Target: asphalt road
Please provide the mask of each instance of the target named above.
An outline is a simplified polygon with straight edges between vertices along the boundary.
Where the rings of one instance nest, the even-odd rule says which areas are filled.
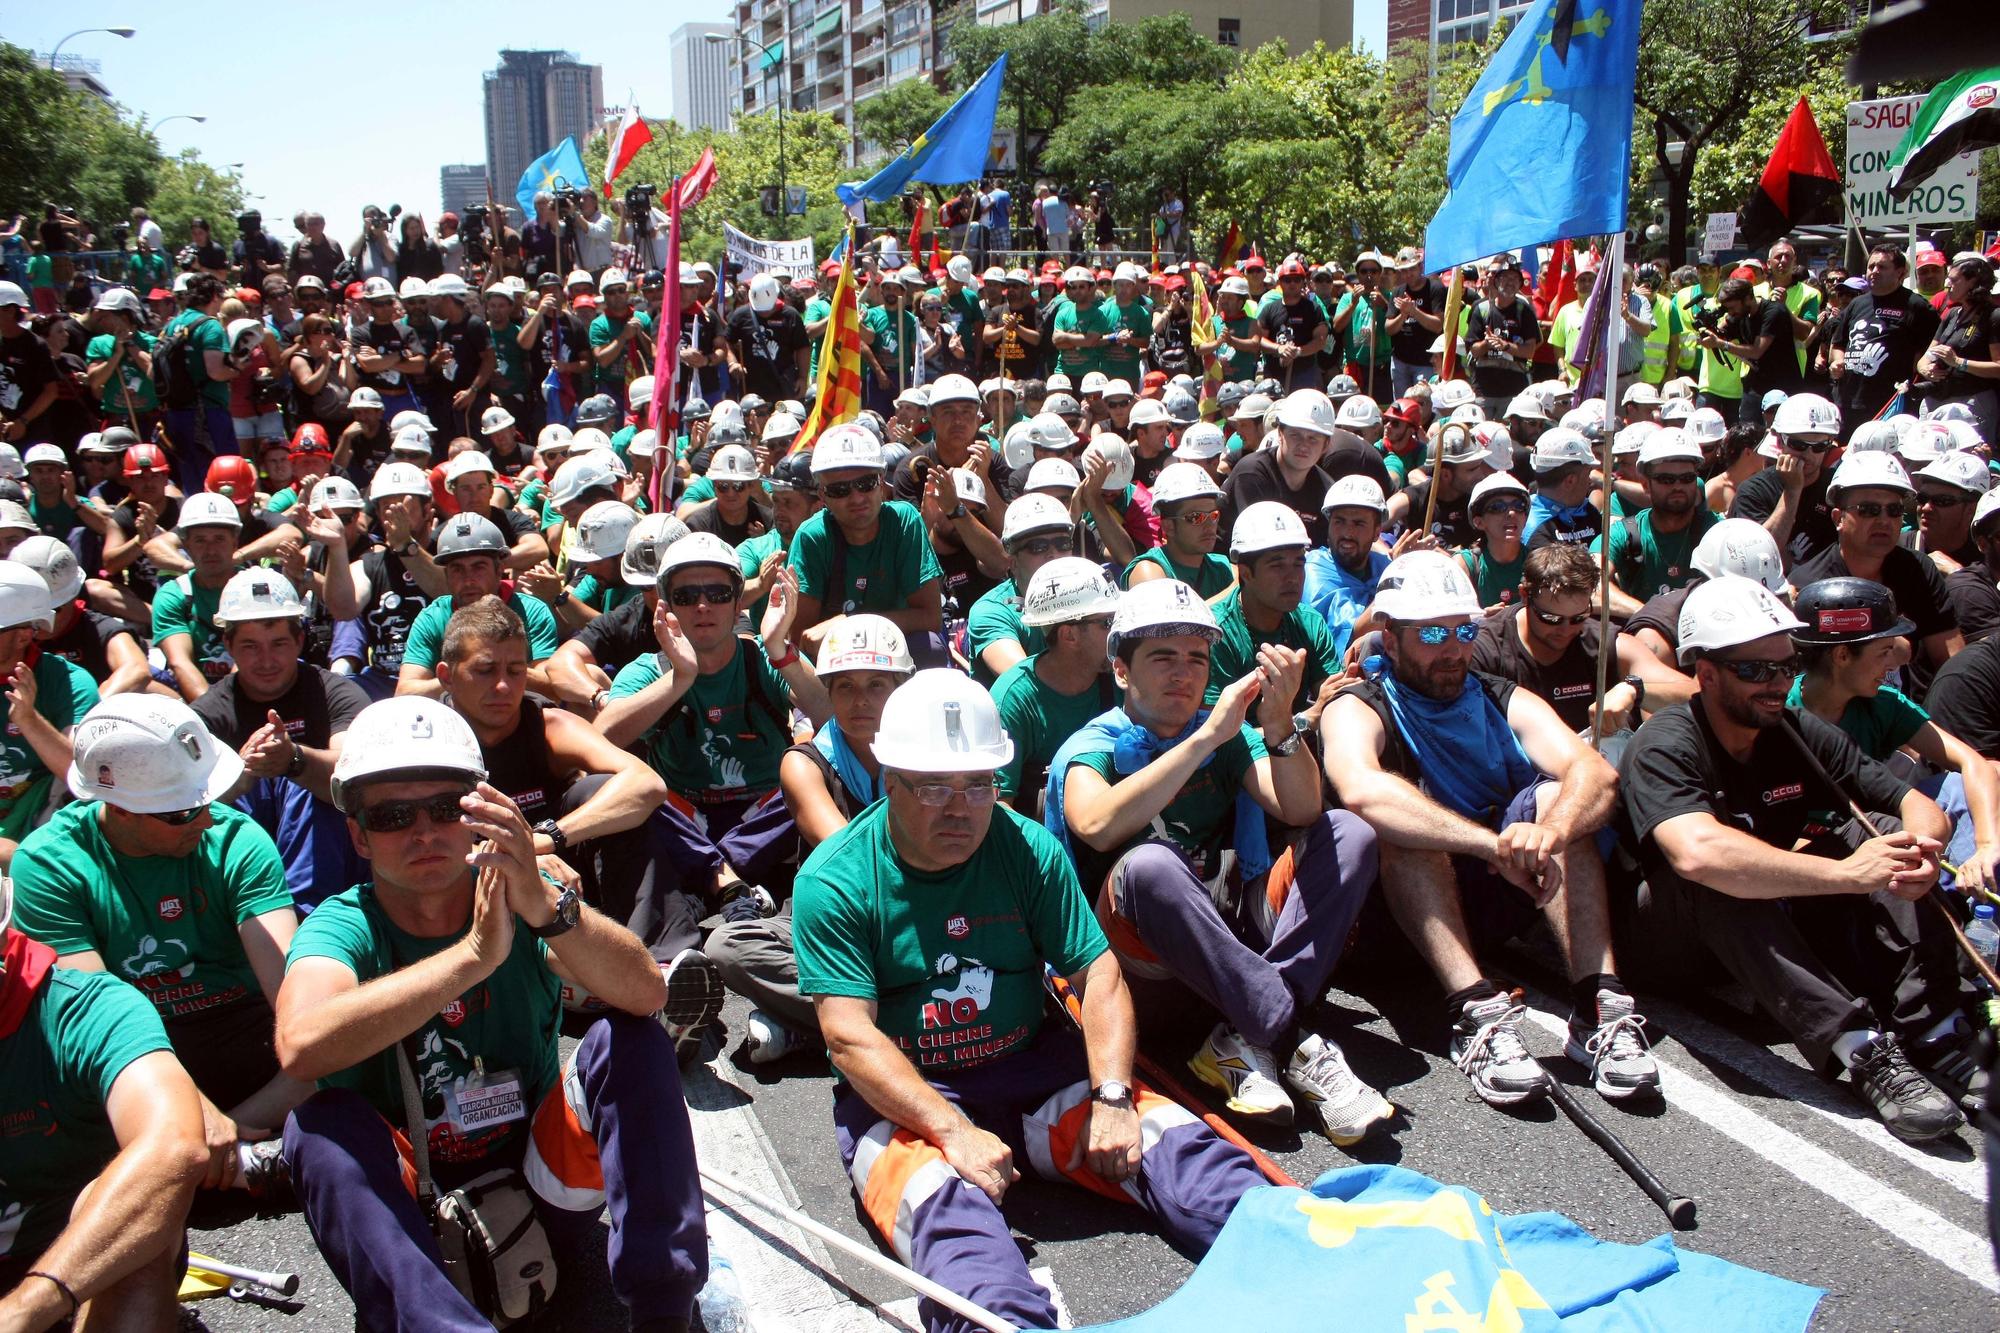
[[[1667,1105],[1629,1111],[1604,1105],[1560,1054],[1563,1004],[1548,997],[1555,980],[1519,954],[1508,961],[1540,1018],[1529,1043],[1674,1191],[1699,1201],[1699,1226],[1678,1244],[1826,1289],[1814,1330],[1951,1332],[2000,1329],[2000,1285],[1985,1238],[1983,1166],[1971,1131],[1920,1151],[1893,1142],[1843,1088],[1820,1082],[1768,1026],[1712,998],[1691,1006],[1644,1002],[1668,1080]],[[1261,1137],[1259,1145],[1299,1181],[1361,1160],[1393,1162],[1478,1191],[1500,1212],[1562,1211],[1605,1240],[1639,1243],[1668,1230],[1662,1215],[1610,1160],[1547,1104],[1510,1115],[1482,1105],[1446,1057],[1439,996],[1425,979],[1344,971],[1314,1024],[1341,1040],[1355,1068],[1403,1110],[1393,1134],[1372,1139],[1349,1156],[1318,1136]],[[769,1165],[810,1216],[868,1241],[831,1141],[830,1073],[819,1055],[797,1056],[773,1070],[745,1065],[738,1049],[746,1005],[733,997],[724,1016],[731,1030],[711,1065],[723,1081],[699,1080],[704,1104],[730,1107],[744,1131],[703,1165],[737,1175]],[[1007,1212],[1031,1265],[1047,1267],[1078,1325],[1127,1316],[1154,1305],[1192,1272],[1192,1262],[1150,1234],[1141,1215],[1073,1189],[1025,1180],[1009,1196]],[[304,1282],[296,1301],[268,1306],[217,1299],[193,1307],[205,1329],[347,1333],[353,1313],[296,1215],[261,1219],[242,1210],[228,1219],[201,1218],[193,1248],[242,1264],[299,1271]],[[793,1307],[795,1288],[756,1281],[758,1271],[789,1276],[799,1267],[790,1253],[769,1252],[736,1225],[726,1232],[762,1327],[823,1330],[850,1325]],[[624,1328],[602,1268],[563,1277],[558,1311],[539,1327],[564,1330]],[[907,1294],[844,1256],[834,1262],[846,1287],[865,1301],[894,1302]],[[853,1310],[843,1291],[825,1298]]]

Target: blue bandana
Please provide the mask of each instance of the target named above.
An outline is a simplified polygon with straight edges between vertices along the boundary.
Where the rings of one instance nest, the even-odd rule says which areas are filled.
[[[1500,710],[1477,679],[1468,674],[1457,700],[1440,701],[1401,684],[1381,656],[1371,656],[1363,664],[1364,674],[1381,688],[1398,730],[1420,766],[1423,788],[1440,803],[1483,826],[1492,827],[1514,796],[1539,777]]]
[[[832,767],[859,807],[871,804],[883,794],[875,777],[871,776],[835,721],[830,718],[813,737],[813,745]]]

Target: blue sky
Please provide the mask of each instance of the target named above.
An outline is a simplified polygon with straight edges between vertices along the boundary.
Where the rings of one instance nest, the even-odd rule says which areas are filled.
[[[671,109],[666,53],[668,34],[685,21],[727,21],[732,0],[679,0],[666,6],[616,5],[580,23],[580,10],[549,0],[484,0],[472,6],[415,0],[358,22],[352,6],[286,3],[263,11],[269,22],[260,26],[269,59],[232,54],[247,44],[235,31],[230,8],[162,2],[73,0],[55,5],[10,4],[0,22],[0,38],[42,52],[74,30],[132,25],[134,38],[92,32],[69,40],[62,52],[99,60],[102,80],[119,102],[155,123],[180,113],[205,115],[206,123],[177,120],[159,130],[168,153],[194,146],[211,164],[243,163],[243,182],[274,231],[288,234],[291,214],[304,207],[323,212],[335,237],[352,240],[363,204],[398,204],[432,218],[439,209],[439,165],[484,160],[481,78],[502,47],[568,49],[603,68],[607,103],[623,104],[629,91],[647,116],[664,117]],[[1379,52],[1386,26],[1386,0],[1355,0],[1362,43]]]

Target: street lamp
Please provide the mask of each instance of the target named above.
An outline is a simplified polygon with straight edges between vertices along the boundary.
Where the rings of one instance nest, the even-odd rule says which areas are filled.
[[[57,42],[49,55],[49,69],[57,69],[56,58],[63,45],[74,37],[102,32],[112,34],[124,38],[132,38],[135,34],[137,29],[127,26],[100,28],[89,28],[70,33]]]
[[[181,113],[179,114],[171,115],[153,123],[151,129],[156,132],[161,126],[174,121],[184,119],[193,121],[199,124],[205,123],[206,116]]]
[[[789,234],[789,198],[785,151],[784,124],[786,98],[784,60],[763,43],[740,33],[706,32],[703,36],[707,43],[724,43],[733,39],[742,41],[763,51],[778,68],[778,95],[777,120],[779,187],[779,223],[782,239]]]

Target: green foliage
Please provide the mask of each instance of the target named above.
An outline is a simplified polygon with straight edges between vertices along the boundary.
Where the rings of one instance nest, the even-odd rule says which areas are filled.
[[[189,241],[189,219],[199,216],[209,221],[216,242],[228,247],[237,237],[236,217],[245,207],[241,181],[235,172],[217,168],[201,160],[192,148],[175,157],[162,159],[148,208],[165,233],[170,254]]]
[[[1845,105],[1859,96],[1857,90],[1843,80],[1836,65],[1822,68],[1809,83],[1777,90],[1747,110],[1729,140],[1711,146],[1696,162],[1691,185],[1690,203],[1693,213],[1737,211],[1750,198],[1785,123],[1801,94],[1806,97],[1836,167],[1845,161]]]
[[[926,80],[912,77],[862,102],[854,110],[855,132],[861,140],[881,145],[892,151],[901,151],[897,146],[912,141],[945,113],[952,101]]]

